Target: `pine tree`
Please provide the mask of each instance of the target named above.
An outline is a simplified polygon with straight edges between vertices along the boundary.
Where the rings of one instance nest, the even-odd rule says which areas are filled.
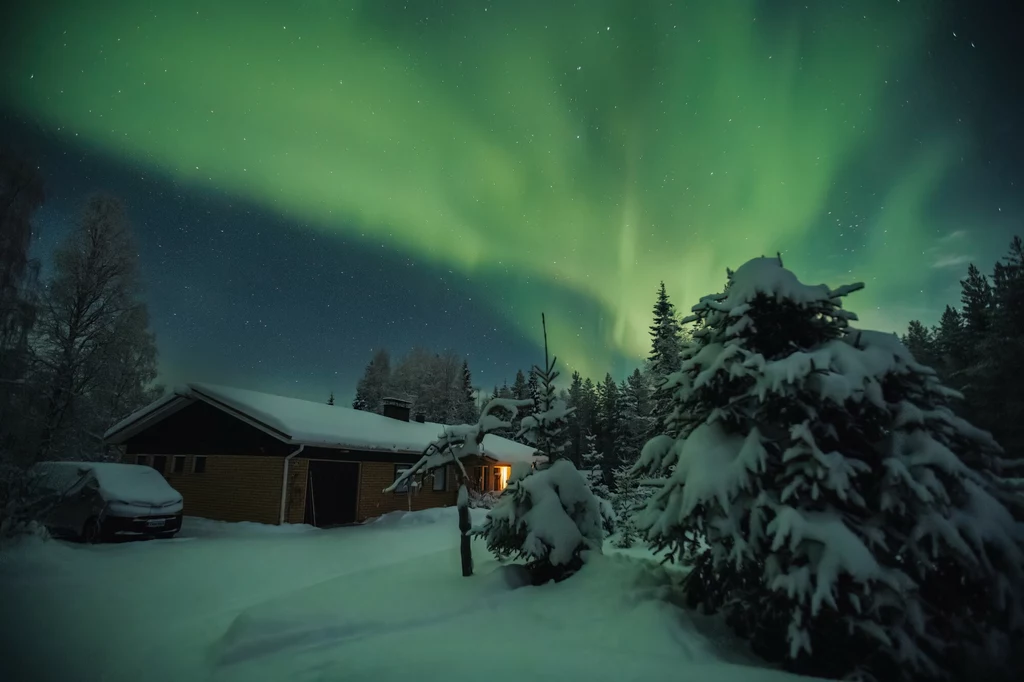
[[[379,349],[364,371],[364,375],[357,384],[355,398],[353,402],[354,409],[372,412],[380,414],[383,408],[382,402],[391,380],[390,355],[387,350]]]
[[[959,312],[947,305],[941,317],[939,325],[934,334],[936,350],[939,354],[939,360],[948,378],[962,370],[966,362],[967,351],[965,345],[963,319]]]
[[[1008,623],[1020,624],[1024,535],[1005,505],[1019,511],[1020,499],[999,476],[998,445],[987,435],[953,414],[946,402],[951,394],[928,368],[919,365],[893,335],[849,329],[856,316],[840,308],[842,297],[863,287],[806,286],[774,259],[759,258],[733,272],[726,293],[703,298],[693,311],[701,327],[683,357],[673,408],[676,432],[658,436],[646,445],[636,471],[667,477],[649,502],[639,522],[656,548],[668,548],[677,559],[689,553],[698,556],[686,587],[690,600],[723,611],[734,629],[750,638],[755,651],[796,671],[831,678],[860,674],[880,679],[935,678],[962,665]]]
[[[647,375],[636,369],[627,379],[620,388],[618,426],[617,451],[619,462],[635,463],[654,425],[652,391]]]
[[[584,436],[585,448],[582,457],[583,464],[581,471],[584,475],[592,492],[605,500],[610,498],[609,490],[605,480],[604,462],[605,457],[598,449],[596,435],[588,432]]]
[[[597,428],[596,419],[597,414],[598,396],[597,388],[593,380],[588,377],[583,381],[583,389],[580,401],[580,408],[582,413],[580,419],[581,428],[586,432],[596,432]]]
[[[619,429],[619,387],[609,373],[598,387],[598,400],[595,418],[595,429],[597,436],[597,445],[604,458],[602,471],[606,472],[605,484],[610,483],[610,472],[617,465],[619,460],[617,452]]]
[[[335,403],[333,391],[331,391],[329,395],[329,398],[327,402],[327,405],[333,406]]]
[[[655,432],[663,432],[667,426],[665,422],[671,401],[671,388],[665,383],[671,374],[678,371],[683,345],[681,326],[676,314],[675,307],[670,301],[663,282],[661,282],[653,312],[654,319],[650,331],[652,342],[648,364],[654,385],[655,415]]]
[[[994,265],[991,303],[987,311],[987,326],[981,334],[967,333],[971,359],[964,371],[962,414],[976,424],[991,431],[1010,457],[1019,461],[1024,460],[1024,383],[1020,379],[1024,366],[1024,246],[1018,236],[1011,241],[1008,255]],[[978,284],[967,286],[972,279],[970,271],[963,290],[964,301],[972,298],[971,292],[985,287]],[[965,301],[965,319],[968,314],[968,307]],[[984,293],[972,297],[984,299]]]
[[[537,375],[531,372],[527,384],[527,393],[526,397],[536,402],[538,396],[540,391]],[[527,406],[526,410],[528,410],[522,414],[525,416],[530,412],[532,406]]]
[[[568,424],[570,443],[570,458],[579,468],[583,468],[582,456],[584,449],[583,441],[585,433],[581,427],[581,400],[583,389],[582,378],[578,371],[573,371],[570,386],[567,393],[566,402],[574,411],[569,420]]]
[[[475,423],[479,417],[474,389],[472,385],[472,376],[467,362],[465,359],[462,364],[461,401],[461,418],[464,423]]]
[[[513,399],[520,400],[531,400],[533,399],[529,392],[529,387],[525,376],[522,370],[518,370],[513,383],[509,390],[510,395]],[[512,425],[512,429],[513,433],[518,433],[520,429],[522,416],[517,416]]]
[[[554,368],[555,362],[553,358],[551,362],[544,370],[536,366],[532,370],[538,380],[538,393],[534,401],[532,414],[522,419],[520,430],[516,435],[525,438],[527,442],[536,447],[539,453],[547,457],[550,462],[566,456],[569,444],[567,426],[567,417],[573,412],[557,396],[555,382],[559,374]]]
[[[918,362],[930,367],[936,367],[938,360],[935,347],[936,343],[933,333],[918,320],[913,320],[909,323],[907,333],[903,336],[902,341]]]
[[[965,331],[975,338],[979,338],[988,331],[990,326],[989,322],[992,311],[993,299],[992,287],[985,277],[973,263],[969,265],[967,279],[961,280],[962,294],[961,300],[963,305],[962,315]]]
[[[519,400],[530,399],[533,397],[529,395],[526,378],[522,370],[517,370],[516,376],[510,390],[513,398]]]

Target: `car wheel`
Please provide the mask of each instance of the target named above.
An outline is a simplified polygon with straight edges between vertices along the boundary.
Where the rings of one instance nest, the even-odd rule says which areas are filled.
[[[96,544],[100,543],[102,539],[101,526],[99,519],[95,517],[90,517],[86,522],[83,528],[81,535],[83,542],[90,544]]]

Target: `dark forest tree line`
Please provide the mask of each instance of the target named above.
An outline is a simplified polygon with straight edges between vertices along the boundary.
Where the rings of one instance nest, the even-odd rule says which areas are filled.
[[[995,264],[991,276],[984,275],[976,265],[970,264],[961,285],[960,307],[947,305],[937,325],[928,327],[916,320],[911,322],[902,340],[919,362],[934,369],[945,384],[959,391],[964,398],[956,403],[956,410],[975,425],[991,432],[1009,456],[1018,459],[1024,457],[1024,383],[1019,379],[1024,368],[1024,244],[1019,236],[1011,241],[1007,255]]]
[[[474,423],[479,415],[471,373],[467,361],[451,351],[434,353],[422,348],[414,348],[392,367],[390,352],[383,349],[377,351],[358,382],[353,408],[380,414],[383,410],[383,398],[394,397],[410,400],[412,415],[420,415],[427,421],[444,424]]]

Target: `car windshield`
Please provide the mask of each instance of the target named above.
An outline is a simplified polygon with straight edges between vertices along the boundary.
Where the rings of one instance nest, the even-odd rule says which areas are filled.
[[[1024,53],[1018,0],[13,0],[0,6],[0,608],[0,680],[213,681],[579,680],[1012,680],[1024,662]]]

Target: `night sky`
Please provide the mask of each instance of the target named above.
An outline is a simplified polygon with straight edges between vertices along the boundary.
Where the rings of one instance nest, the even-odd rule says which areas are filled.
[[[935,323],[944,304],[959,301],[958,280],[972,259],[987,272],[1024,223],[1021,54],[1011,2],[847,2],[578,0],[297,2],[104,0],[95,1],[5,3],[0,15],[0,136],[37,161],[47,181],[47,201],[37,218],[37,254],[45,259],[91,192],[104,191],[124,199],[136,232],[164,382],[211,381],[317,399],[348,398],[374,347],[452,349],[467,355],[477,381],[487,389],[542,358],[540,312],[548,313],[551,346],[570,368],[594,377],[630,371],[647,352],[650,312],[659,279],[682,310],[723,286],[726,268],[777,250],[804,281],[836,285],[860,279],[869,286],[847,302],[867,327],[902,331],[910,318]]]

